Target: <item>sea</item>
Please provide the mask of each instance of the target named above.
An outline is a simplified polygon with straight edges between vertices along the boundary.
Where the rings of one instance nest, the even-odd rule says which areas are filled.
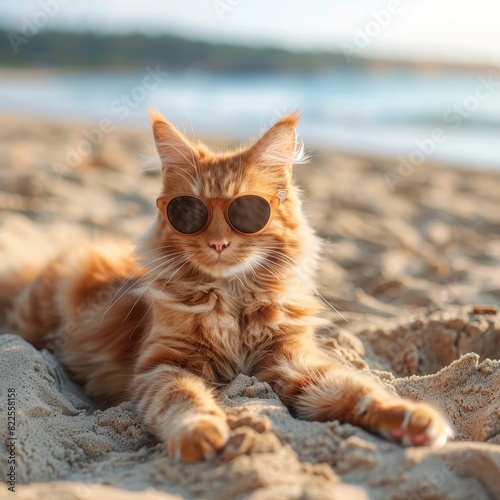
[[[154,106],[187,133],[202,137],[222,135],[235,140],[253,138],[285,112],[299,109],[303,113],[298,129],[307,150],[328,148],[350,153],[398,158],[402,161],[420,162],[425,159],[458,167],[500,170],[500,74],[465,71],[436,71],[420,72],[409,70],[371,71],[365,70],[288,74],[209,73],[197,70],[179,73],[162,71],[159,67],[149,66],[138,71],[123,73],[112,72],[0,71],[0,113],[83,120],[98,124],[103,120],[117,125],[148,127],[147,109]]]

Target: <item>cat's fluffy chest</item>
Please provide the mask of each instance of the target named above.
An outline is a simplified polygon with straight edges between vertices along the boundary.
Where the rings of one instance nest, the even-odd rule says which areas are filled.
[[[265,297],[238,293],[238,291],[219,288],[212,288],[194,291],[175,300],[170,296],[161,301],[156,301],[155,327],[156,332],[161,332],[162,343],[180,345],[180,350],[184,349],[190,353],[186,358],[186,362],[192,361],[200,365],[199,372],[216,383],[227,383],[240,373],[251,374],[255,364],[280,333],[280,327],[287,320],[282,307]]]

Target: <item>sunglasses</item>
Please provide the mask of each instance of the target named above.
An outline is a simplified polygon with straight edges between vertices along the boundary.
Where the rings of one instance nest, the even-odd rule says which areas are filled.
[[[184,193],[168,196],[159,197],[156,202],[159,209],[174,230],[184,235],[197,235],[207,228],[211,221],[214,207],[222,207],[225,219],[231,228],[238,233],[245,235],[255,235],[264,231],[270,223],[277,208],[286,198],[286,191],[278,191],[276,196],[251,192],[236,195],[229,199],[206,199],[192,194]]]

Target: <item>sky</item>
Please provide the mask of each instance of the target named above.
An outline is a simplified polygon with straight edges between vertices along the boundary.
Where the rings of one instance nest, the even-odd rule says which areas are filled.
[[[311,49],[333,50],[365,56],[385,57],[412,60],[442,61],[500,65],[500,2],[496,0],[382,0],[129,0],[38,0],[4,1],[0,5],[0,25],[21,33],[26,26],[36,20],[42,28],[58,28],[115,32],[140,31],[148,33],[175,33],[193,38],[259,45],[275,45],[304,50]]]

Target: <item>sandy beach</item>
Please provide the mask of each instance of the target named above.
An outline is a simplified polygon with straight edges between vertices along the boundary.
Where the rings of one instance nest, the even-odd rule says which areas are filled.
[[[18,499],[162,499],[185,498],[274,500],[279,499],[500,499],[500,355],[500,281],[500,174],[427,164],[419,166],[409,175],[400,174],[397,163],[381,159],[357,158],[326,151],[311,151],[312,161],[295,169],[296,181],[303,189],[307,214],[324,242],[316,287],[331,307],[327,308],[330,327],[317,333],[323,347],[338,350],[362,369],[370,369],[399,395],[433,404],[448,417],[456,437],[442,448],[402,448],[348,424],[304,422],[292,418],[268,385],[241,374],[224,392],[224,405],[229,415],[232,431],[228,447],[212,461],[188,466],[176,463],[144,428],[131,402],[101,410],[69,379],[53,354],[37,350],[10,331],[0,337],[0,382],[3,401],[0,411],[0,436],[7,437],[6,395],[9,388],[16,389],[16,494]],[[62,123],[4,116],[0,120],[0,278],[13,267],[42,262],[65,246],[105,234],[135,240],[146,230],[155,214],[154,202],[161,186],[150,129],[110,129],[96,136],[96,123]],[[0,473],[4,484],[9,470],[6,458],[0,459]],[[222,138],[206,139],[216,149],[226,144]]]

